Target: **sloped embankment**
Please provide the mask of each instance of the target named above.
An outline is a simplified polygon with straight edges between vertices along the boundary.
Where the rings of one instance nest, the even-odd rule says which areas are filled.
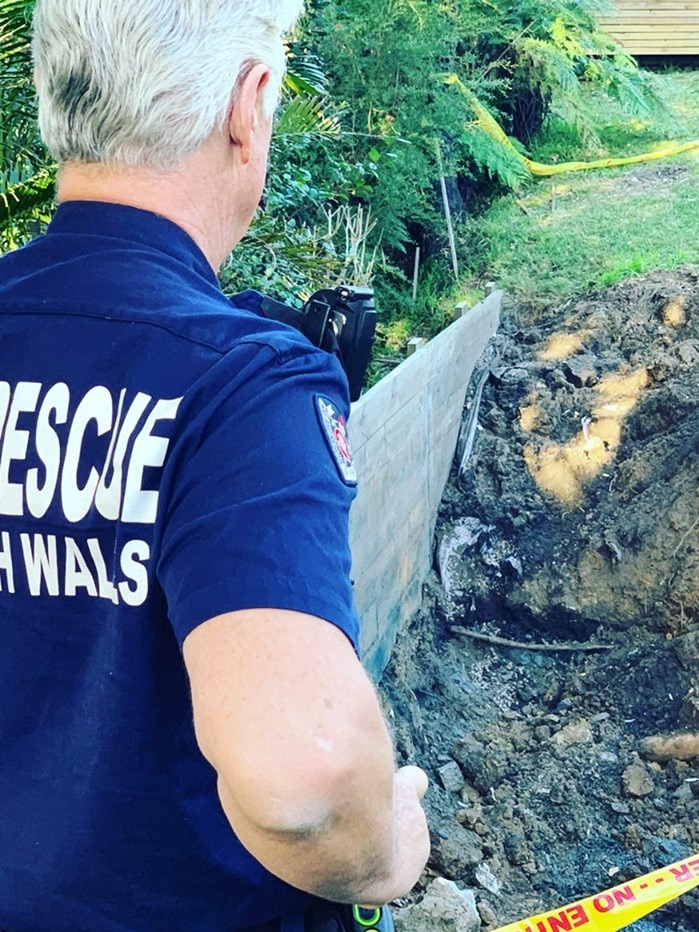
[[[437,536],[435,571],[423,609],[401,641],[384,683],[403,756],[430,766],[435,781],[429,801],[434,835],[433,871],[475,891],[483,928],[491,928],[595,891],[699,851],[699,272],[689,271],[645,276],[565,304],[544,322],[527,326],[515,308],[486,361],[491,371],[483,393],[475,452],[445,494]],[[692,894],[635,926],[640,932],[699,929],[699,897]],[[658,738],[679,732],[689,736],[669,747],[659,746]],[[417,919],[407,911],[400,922],[405,930]],[[500,638],[512,644],[476,639],[473,635]]]

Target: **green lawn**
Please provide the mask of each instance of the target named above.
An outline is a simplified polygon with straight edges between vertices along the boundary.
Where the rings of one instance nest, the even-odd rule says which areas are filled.
[[[474,242],[478,265],[473,271],[495,281],[520,302],[543,306],[631,275],[699,263],[699,149],[685,154],[616,169],[569,173],[530,182],[522,191],[499,198],[466,232],[466,239]],[[669,111],[666,118],[653,124],[623,117],[608,104],[599,128],[600,144],[592,151],[573,150],[569,138],[550,135],[546,147],[532,153],[534,158],[544,162],[632,155],[658,150],[665,141],[686,142],[699,138],[699,72],[687,71],[658,75],[658,81]]]

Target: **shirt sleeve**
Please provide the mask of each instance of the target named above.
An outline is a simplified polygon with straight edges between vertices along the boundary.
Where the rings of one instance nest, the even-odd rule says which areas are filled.
[[[355,494],[354,472],[345,432],[349,406],[346,379],[336,359],[293,337],[280,346],[244,342],[217,363],[186,397],[180,415],[183,426],[166,468],[167,490],[157,571],[168,605],[168,614],[180,645],[195,626],[223,612],[255,608],[272,608],[298,611],[321,617],[343,630],[357,650],[360,627],[353,604],[348,528],[349,509]]]

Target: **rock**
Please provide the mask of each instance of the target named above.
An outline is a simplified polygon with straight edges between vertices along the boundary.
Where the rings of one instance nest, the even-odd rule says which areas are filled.
[[[495,927],[497,923],[497,914],[493,908],[489,904],[484,901],[480,901],[478,904],[478,910],[483,924],[491,927]]]
[[[623,814],[625,815],[630,813],[630,808],[628,804],[621,801],[615,800],[611,802],[610,807],[612,811],[618,814]]]
[[[680,662],[689,671],[696,669],[699,662],[699,630],[674,638],[672,642],[672,647]]]
[[[461,890],[451,881],[438,877],[430,884],[422,901],[416,904],[394,911],[394,919],[397,932],[481,932],[481,919],[477,909],[474,894],[469,890]]]
[[[452,760],[447,763],[438,769],[439,777],[445,789],[451,792],[459,793],[465,786],[465,781],[461,770],[456,762]]]
[[[654,790],[654,783],[646,767],[641,762],[637,762],[626,768],[622,775],[622,784],[623,790],[627,796],[642,797],[652,794]]]
[[[586,355],[579,356],[570,358],[563,366],[563,370],[567,380],[576,387],[580,388],[595,385],[598,380],[593,357]]]
[[[575,745],[579,745],[591,743],[593,739],[592,731],[589,723],[585,719],[569,724],[553,735],[552,741],[558,748],[567,748]]]
[[[529,847],[523,834],[519,832],[513,831],[510,835],[506,836],[503,842],[504,850],[510,864],[517,866],[521,866],[532,861],[533,859],[532,851]]]
[[[692,929],[699,930],[699,899],[695,895],[694,899],[690,898],[685,898],[684,903],[685,908],[688,914],[689,920]]]
[[[686,324],[687,320],[687,313],[686,309],[687,301],[685,294],[678,294],[671,297],[665,305],[662,311],[662,320],[665,326],[675,328]]]
[[[674,791],[674,797],[681,802],[688,802],[693,799],[693,795],[690,783],[684,782]]]
[[[479,773],[483,767],[486,754],[485,746],[471,735],[466,735],[460,739],[452,750],[452,754],[467,776],[471,777],[475,774]]]
[[[450,827],[448,836],[443,839],[439,839],[433,847],[433,859],[443,873],[451,877],[461,878],[483,859],[482,843],[480,838],[475,832],[471,831],[456,823]]]
[[[475,868],[475,878],[479,885],[492,894],[497,896],[500,892],[500,884],[490,867],[486,862],[482,862]]]
[[[472,828],[478,823],[482,816],[482,807],[478,804],[474,806],[465,808],[459,811],[456,816],[458,822],[471,828]]]
[[[445,527],[438,544],[437,563],[441,581],[448,597],[452,595],[463,587],[462,568],[464,553],[470,549],[476,546],[482,535],[493,531],[495,527],[485,525],[476,518],[472,517],[463,517],[454,522],[452,526]]]
[[[647,370],[649,375],[654,382],[662,382],[668,379],[676,369],[678,364],[675,358],[668,353],[658,354],[648,365]]]
[[[487,794],[501,782],[508,769],[508,760],[500,751],[490,748],[486,751],[485,746],[471,735],[466,735],[452,748],[452,756],[457,761],[466,777],[483,795]]]
[[[693,340],[689,340],[682,343],[677,346],[677,354],[683,363],[689,366],[692,366],[699,362],[699,341]]]
[[[674,839],[664,838],[658,838],[657,843],[658,847],[665,857],[673,861],[679,861],[690,856],[687,846]]]
[[[639,749],[644,756],[653,761],[665,762],[672,759],[686,761],[699,756],[699,733],[692,733],[678,734],[666,736],[653,736],[642,739],[639,743]]]
[[[626,827],[623,837],[625,846],[630,849],[640,849],[642,846],[644,838],[644,832],[638,824],[632,823]],[[633,872],[639,874],[644,872],[641,870]]]
[[[690,725],[695,725],[699,724],[699,695],[696,695],[692,689],[683,699],[679,715],[679,719],[680,723]]]

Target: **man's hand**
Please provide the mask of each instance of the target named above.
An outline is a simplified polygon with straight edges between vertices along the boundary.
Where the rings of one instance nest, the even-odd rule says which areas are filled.
[[[336,901],[381,905],[409,892],[419,877],[429,853],[429,837],[421,800],[428,782],[425,773],[413,766],[394,772],[392,746],[373,687],[344,634],[333,625],[315,617],[287,611],[249,610],[216,617],[195,629],[184,642],[184,656],[190,678],[197,735],[201,750],[217,771],[221,804],[236,834],[252,854],[273,873],[300,889]]]
[[[394,875],[388,882],[378,881],[374,895],[368,900],[362,900],[363,905],[372,906],[381,906],[405,894],[413,887],[421,872],[429,855],[429,838],[425,814],[420,802],[428,789],[428,779],[426,773],[418,767],[408,765],[398,770],[394,776],[394,848],[395,870]]]

